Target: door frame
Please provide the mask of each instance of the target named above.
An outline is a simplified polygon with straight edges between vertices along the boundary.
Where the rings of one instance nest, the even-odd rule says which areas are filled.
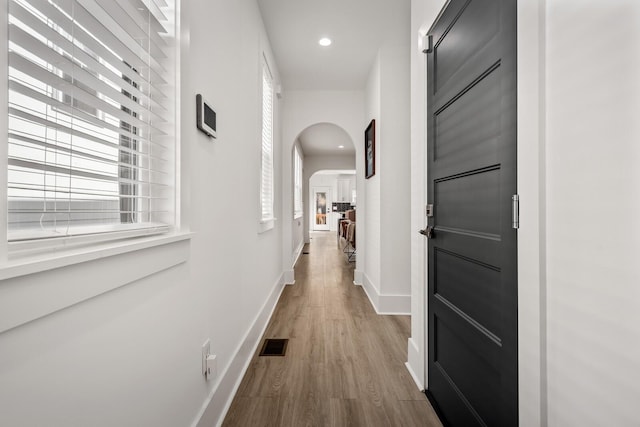
[[[517,66],[518,72],[517,95],[517,179],[521,205],[518,235],[518,384],[520,425],[524,427],[545,425],[547,420],[546,315],[546,239],[545,112],[545,31],[545,0],[518,0],[517,5]],[[428,388],[427,356],[428,330],[426,321],[428,265],[425,239],[414,231],[427,225],[425,215],[427,174],[426,131],[426,57],[420,44],[421,38],[439,17],[440,7],[423,4],[420,0],[412,0],[412,32],[419,33],[412,40],[412,65],[411,90],[413,94],[411,116],[417,125],[412,128],[412,157],[417,159],[413,164],[418,170],[412,183],[419,189],[412,201],[413,258],[420,260],[413,268],[412,298],[421,302],[412,306],[412,330],[417,332],[408,339],[408,367],[420,388]],[[443,10],[448,0],[441,0]],[[534,365],[540,369],[531,369]]]

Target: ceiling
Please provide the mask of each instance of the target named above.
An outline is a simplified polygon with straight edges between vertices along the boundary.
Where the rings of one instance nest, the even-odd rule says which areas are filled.
[[[281,77],[284,90],[361,90],[365,88],[368,75],[381,44],[392,36],[408,31],[410,18],[410,0],[257,0],[260,8]],[[321,47],[317,41],[322,37],[329,37],[334,43],[328,47]]]
[[[343,129],[336,125],[328,123],[321,123],[309,127],[302,132],[298,137],[300,142],[305,156],[336,155],[355,156],[355,148],[349,135]],[[342,146],[345,148],[338,148]]]

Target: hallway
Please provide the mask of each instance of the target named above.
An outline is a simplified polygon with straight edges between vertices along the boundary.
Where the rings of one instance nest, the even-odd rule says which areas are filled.
[[[265,334],[264,338],[289,338],[286,357],[258,357],[256,353],[238,390],[223,425],[230,426],[441,426],[425,396],[417,388],[404,365],[407,359],[406,344],[410,331],[410,316],[380,316],[376,314],[362,288],[353,284],[353,264],[347,263],[341,248],[337,246],[335,234],[330,232],[312,232],[312,243],[306,246],[295,268],[295,284],[284,289]]]

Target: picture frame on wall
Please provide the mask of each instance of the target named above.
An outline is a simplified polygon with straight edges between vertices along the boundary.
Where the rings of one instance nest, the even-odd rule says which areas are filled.
[[[365,178],[367,179],[375,175],[375,118],[369,124],[366,129],[364,134],[365,150]]]

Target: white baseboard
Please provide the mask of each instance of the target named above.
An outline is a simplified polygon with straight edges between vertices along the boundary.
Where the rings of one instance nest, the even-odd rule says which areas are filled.
[[[411,315],[411,295],[392,295],[380,294],[377,287],[373,284],[367,275],[363,274],[363,280],[362,285],[377,314],[384,315]]]
[[[245,335],[228,366],[222,372],[218,383],[213,387],[191,427],[207,427],[221,425],[253,357],[275,308],[285,284],[285,272],[278,279],[266,301]]]
[[[295,284],[295,279],[294,270],[287,270],[283,272],[283,280],[284,284],[288,285],[292,285]]]
[[[295,278],[294,269],[302,253],[304,245],[304,242],[301,242],[297,249],[295,249],[291,269],[284,271],[284,283],[288,285],[295,285]]]
[[[302,253],[304,246],[304,242],[301,242],[298,248],[294,251],[295,254],[293,263],[292,268],[296,265]]]
[[[360,287],[363,283],[363,272],[358,270],[354,270],[354,285],[359,285]]]
[[[407,368],[417,386],[421,391],[425,391],[424,376],[424,367],[425,361],[424,356],[421,352],[417,344],[413,338],[408,338],[408,360],[405,365]]]

